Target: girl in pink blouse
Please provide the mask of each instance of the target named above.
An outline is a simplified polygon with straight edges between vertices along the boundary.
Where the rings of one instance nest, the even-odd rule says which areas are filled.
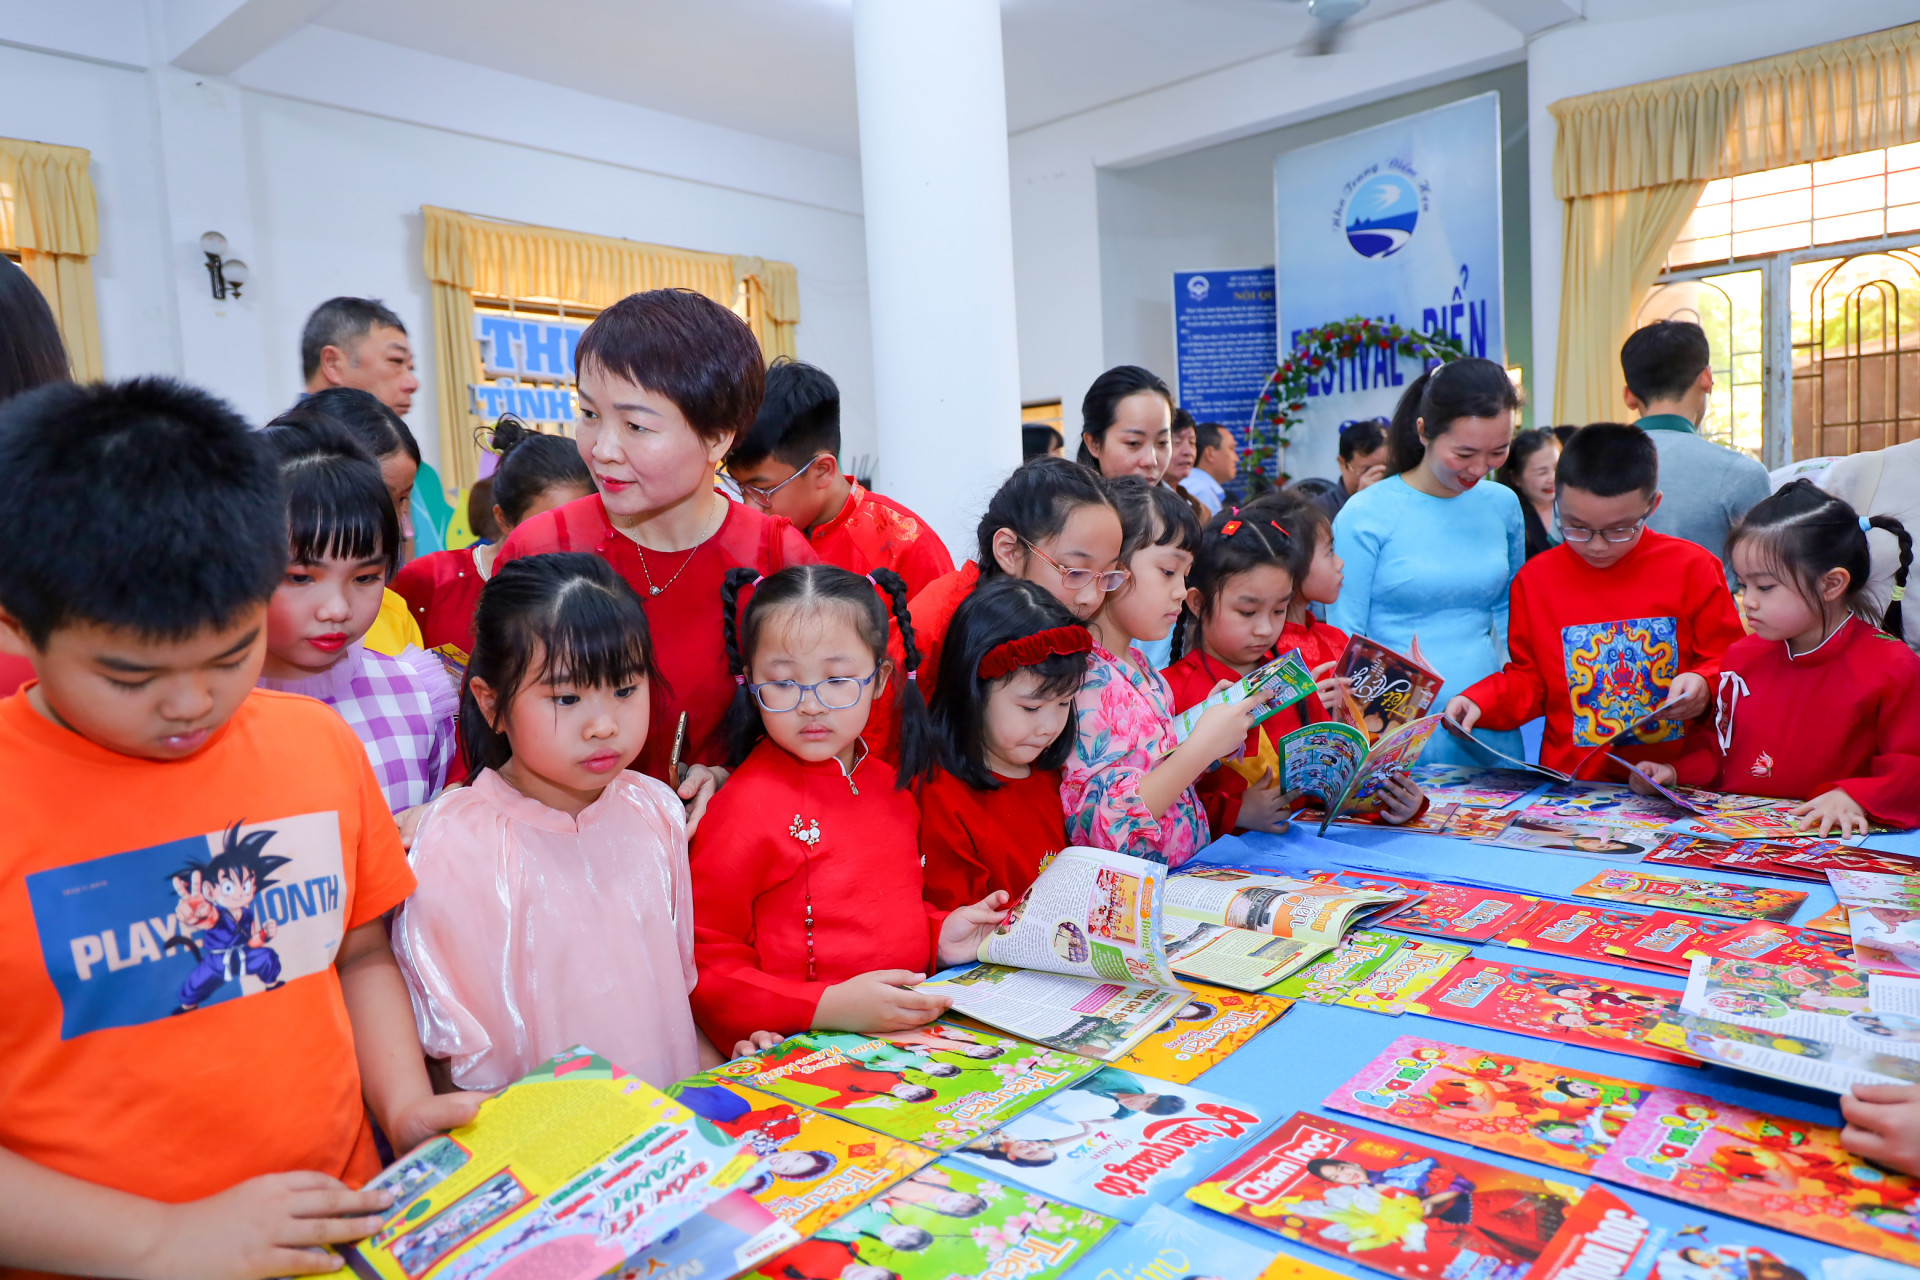
[[[1134,642],[1160,640],[1168,634],[1186,599],[1186,576],[1202,534],[1192,510],[1178,495],[1141,477],[1125,476],[1107,482],[1123,528],[1122,562],[1130,580],[1109,594],[1088,624],[1095,638],[1089,669],[1076,700],[1078,736],[1064,767],[1062,790],[1069,842],[1111,849],[1178,868],[1210,841],[1207,820],[1192,785],[1215,760],[1235,752],[1249,732],[1262,699],[1255,697],[1207,710],[1185,742],[1175,744],[1169,686]]]

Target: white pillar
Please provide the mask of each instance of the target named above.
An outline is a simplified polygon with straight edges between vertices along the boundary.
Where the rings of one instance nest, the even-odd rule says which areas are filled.
[[[1019,392],[1006,118],[999,0],[855,0],[853,11],[879,454],[877,484],[930,522],[960,561],[972,553],[975,526],[989,496],[1020,461]]]

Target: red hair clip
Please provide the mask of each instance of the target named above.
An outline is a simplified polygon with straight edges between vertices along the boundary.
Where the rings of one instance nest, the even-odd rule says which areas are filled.
[[[1034,665],[1052,656],[1065,656],[1090,652],[1093,644],[1092,635],[1085,626],[1073,625],[1053,628],[1028,636],[1004,642],[994,647],[981,659],[978,669],[979,679],[991,681],[1003,677],[1020,667]]]
[[[1242,522],[1236,519],[1226,522],[1222,527],[1221,532],[1224,537],[1232,537],[1242,526]]]
[[[1269,525],[1284,537],[1291,540],[1291,534],[1282,526],[1276,521],[1269,520]]]

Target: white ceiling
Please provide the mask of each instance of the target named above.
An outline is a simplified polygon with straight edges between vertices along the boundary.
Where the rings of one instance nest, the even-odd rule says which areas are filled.
[[[340,0],[318,16],[318,23],[357,35],[849,157],[858,153],[850,0],[546,0],[531,7],[522,0]],[[1303,0],[1002,0],[1009,128],[1016,132],[1301,44],[1315,27]],[[1361,23],[1419,7],[1432,0],[1372,0]],[[510,113],[513,102],[504,99],[493,108]]]

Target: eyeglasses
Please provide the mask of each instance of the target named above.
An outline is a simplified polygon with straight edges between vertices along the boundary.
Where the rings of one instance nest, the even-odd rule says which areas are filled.
[[[764,488],[735,480],[743,495],[762,505],[770,504],[774,494],[801,477],[820,458],[832,455],[822,453],[816,455],[786,479],[773,486]]]
[[[1058,563],[1029,541],[1023,538],[1019,539],[1031,552],[1056,569],[1066,589],[1076,591],[1089,584],[1097,581],[1102,592],[1109,593],[1120,588],[1131,577],[1129,569],[1117,569],[1099,571],[1083,568],[1069,568]]]
[[[1570,526],[1565,523],[1556,502],[1554,509],[1556,520],[1560,525],[1561,533],[1564,540],[1575,543],[1588,543],[1598,532],[1607,543],[1622,544],[1632,540],[1652,513],[1652,508],[1632,523],[1625,526],[1617,526],[1601,530],[1595,530],[1579,526]]]
[[[878,667],[865,678],[835,677],[808,684],[791,681],[773,681],[748,685],[757,703],[768,712],[777,713],[793,712],[799,708],[806,694],[811,692],[822,707],[828,710],[847,709],[857,705],[866,686],[875,679],[879,672]]]

